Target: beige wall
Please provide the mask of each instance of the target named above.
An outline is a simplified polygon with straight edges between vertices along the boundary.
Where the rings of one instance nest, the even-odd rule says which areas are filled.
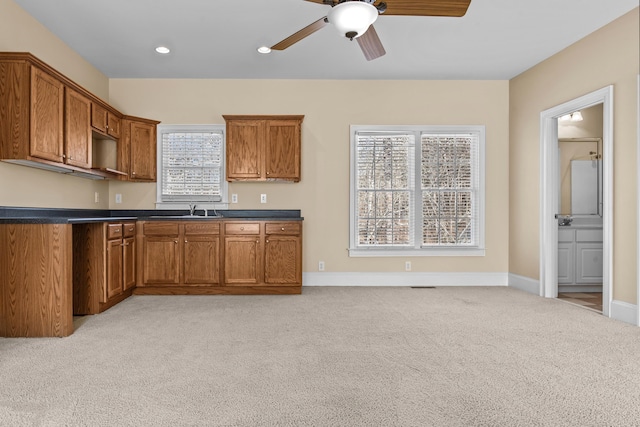
[[[318,260],[325,260],[327,271],[355,272],[404,271],[404,260],[411,260],[414,272],[507,272],[508,262],[508,81],[346,81],[260,80],[162,80],[111,79],[110,84],[110,101],[115,107],[139,115],[159,120],[166,124],[191,123],[224,124],[222,114],[304,114],[302,149],[302,177],[300,183],[230,184],[230,192],[239,194],[239,203],[231,208],[301,209],[304,218],[304,271],[317,271]],[[487,149],[486,202],[486,257],[349,258],[347,252],[349,236],[349,128],[350,124],[486,124]],[[122,205],[111,204],[111,208],[155,208],[155,184],[115,183],[110,184],[111,200],[116,192],[123,195]],[[268,194],[268,204],[259,204],[259,193]]]
[[[11,0],[0,0],[0,51],[30,52],[91,92],[106,100],[108,96],[108,79]],[[89,180],[0,162],[0,206],[59,207],[88,208],[108,208],[108,183]],[[99,203],[93,202],[97,191],[99,195]]]
[[[636,304],[636,272],[638,257],[636,247],[637,163],[637,75],[639,71],[639,13],[637,8],[622,17],[520,75],[510,81],[510,193],[509,272],[539,280],[539,229],[540,193],[539,182],[540,112],[609,85],[614,85],[614,186],[613,299]]]

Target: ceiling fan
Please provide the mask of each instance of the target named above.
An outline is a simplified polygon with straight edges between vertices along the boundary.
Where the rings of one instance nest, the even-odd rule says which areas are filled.
[[[332,24],[344,35],[351,40],[356,39],[367,60],[373,60],[386,54],[385,50],[372,24],[377,18],[379,14],[411,16],[431,16],[460,17],[465,15],[471,0],[387,0],[383,1],[373,0],[305,0],[312,2],[331,6],[331,9],[327,15],[300,30],[271,47],[272,50],[283,50],[319,30],[328,24]]]

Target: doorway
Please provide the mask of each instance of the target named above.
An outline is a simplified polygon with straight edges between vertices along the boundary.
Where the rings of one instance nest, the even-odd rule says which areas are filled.
[[[602,208],[602,314],[610,318],[612,275],[612,232],[613,222],[612,201],[613,187],[612,183],[613,173],[613,85],[604,88],[541,112],[540,178],[540,295],[549,298],[558,298],[558,221],[555,216],[560,213],[560,188],[558,119],[577,111],[602,103],[602,194],[601,198]]]

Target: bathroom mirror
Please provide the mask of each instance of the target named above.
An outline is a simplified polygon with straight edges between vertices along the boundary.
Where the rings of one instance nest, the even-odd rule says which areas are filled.
[[[602,132],[603,114],[602,104],[598,104],[592,107],[564,116],[558,120],[559,150],[560,197],[559,204],[562,215],[583,216],[602,215]]]

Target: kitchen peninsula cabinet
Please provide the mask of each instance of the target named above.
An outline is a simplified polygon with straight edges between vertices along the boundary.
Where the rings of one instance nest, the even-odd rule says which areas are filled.
[[[124,222],[122,223],[92,223],[75,225],[73,229],[73,311],[75,315],[97,314],[109,308],[125,299],[131,295],[135,286],[136,246],[136,222]]]
[[[301,126],[304,116],[300,115],[292,116],[246,116],[224,115],[227,130],[226,153],[226,161],[227,181],[274,181],[279,180],[296,182],[300,180],[301,150]]]
[[[122,179],[133,181],[148,182],[152,182],[156,181],[156,127],[159,122],[147,119],[129,116],[124,116],[122,123],[122,137],[120,141],[118,152],[118,170],[125,172],[126,176]]]

